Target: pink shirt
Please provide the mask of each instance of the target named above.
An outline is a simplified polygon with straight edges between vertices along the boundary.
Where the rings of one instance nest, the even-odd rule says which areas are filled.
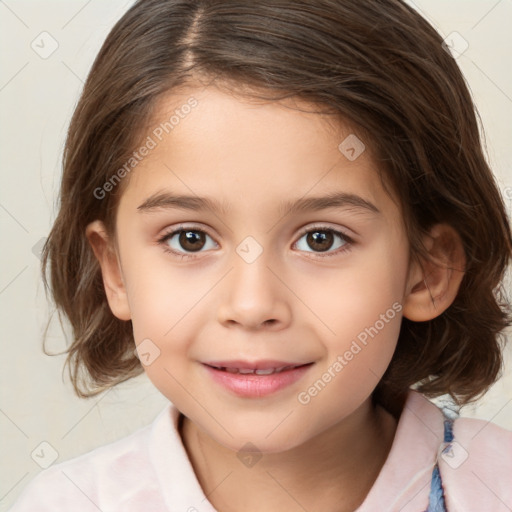
[[[454,422],[454,443],[442,455],[444,429],[442,411],[416,391],[410,391],[400,418],[390,453],[375,483],[357,512],[424,512],[427,508],[432,472],[437,460],[442,480],[448,512],[512,512],[512,433],[493,424],[482,420],[459,418]],[[54,465],[38,474],[26,487],[10,511],[15,512],[77,511],[84,512],[145,512],[215,512],[200,486],[182,443],[177,427],[179,412],[170,402],[151,424],[122,439],[65,462]]]

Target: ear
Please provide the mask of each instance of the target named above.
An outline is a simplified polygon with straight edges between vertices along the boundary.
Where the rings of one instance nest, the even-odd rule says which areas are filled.
[[[102,221],[97,220],[86,226],[86,236],[100,265],[107,299],[111,310],[114,315],[121,320],[130,320],[131,316],[125,287],[123,279],[121,266],[114,246]]]
[[[421,260],[412,262],[409,271],[406,293],[403,305],[403,315],[410,320],[419,322],[430,320],[442,314],[454,301],[458,292],[465,271],[466,259],[462,241],[457,231],[447,224],[436,224],[422,240],[430,256],[432,261]]]

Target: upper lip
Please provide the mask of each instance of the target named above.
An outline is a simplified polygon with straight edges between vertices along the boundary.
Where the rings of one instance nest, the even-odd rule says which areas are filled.
[[[226,360],[222,361],[207,361],[202,364],[219,368],[227,368],[244,369],[259,370],[274,369],[286,367],[296,367],[311,363],[311,361],[307,362],[295,362],[272,360],[247,361],[239,360]]]

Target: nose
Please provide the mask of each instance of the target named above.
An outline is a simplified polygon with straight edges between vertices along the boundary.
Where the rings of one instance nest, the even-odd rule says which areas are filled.
[[[277,272],[270,267],[266,258],[262,255],[255,261],[248,263],[235,254],[233,260],[233,269],[224,277],[222,285],[221,302],[218,307],[218,321],[226,327],[238,326],[250,330],[266,329],[279,330],[288,326],[291,318],[291,312],[289,298],[291,292],[279,277]]]

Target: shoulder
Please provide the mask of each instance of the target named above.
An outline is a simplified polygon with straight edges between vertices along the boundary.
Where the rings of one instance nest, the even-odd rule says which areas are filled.
[[[472,453],[474,458],[483,463],[487,460],[498,466],[504,470],[512,471],[512,431],[507,430],[489,421],[469,418],[458,418],[454,423],[453,431],[455,439],[467,447],[468,451]]]
[[[155,510],[164,510],[156,503],[158,494],[158,479],[155,475],[149,451],[149,441],[153,430],[167,407],[154,422],[119,440],[97,448],[85,454],[61,463],[56,464],[42,471],[27,485],[9,512],[40,511],[54,511],[75,509],[86,512],[100,509],[109,510],[144,510],[148,505]]]
[[[448,509],[453,511],[490,510],[497,512],[512,510],[512,432],[485,420],[459,417],[455,420],[453,426],[453,441],[442,446],[438,460]]]
[[[358,512],[371,512],[378,510],[418,511],[427,509],[434,468],[438,465],[448,512],[512,512],[512,433],[492,423],[481,420],[459,417],[453,423],[453,440],[449,443],[450,435],[445,436],[445,417],[441,408],[419,392],[410,390],[401,411],[393,443],[387,459],[373,487]]]

